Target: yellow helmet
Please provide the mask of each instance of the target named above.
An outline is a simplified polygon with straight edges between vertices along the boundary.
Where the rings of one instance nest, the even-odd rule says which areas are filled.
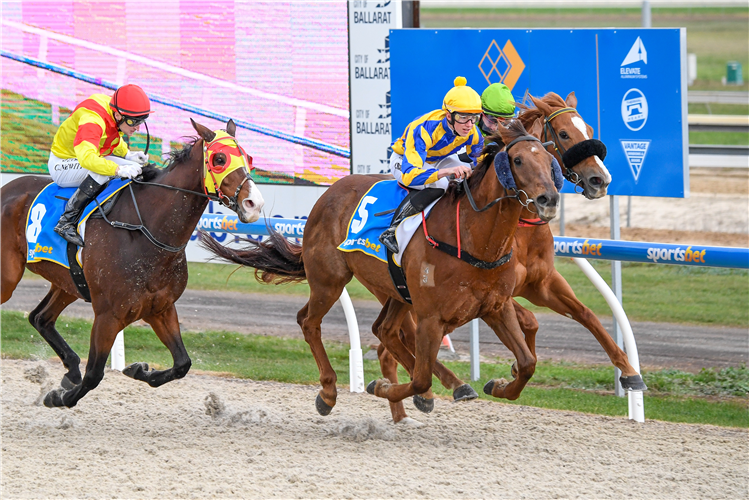
[[[455,112],[477,114],[482,112],[481,98],[477,92],[466,85],[467,81],[465,77],[459,76],[454,79],[454,87],[447,92],[443,101],[442,109],[451,112]]]

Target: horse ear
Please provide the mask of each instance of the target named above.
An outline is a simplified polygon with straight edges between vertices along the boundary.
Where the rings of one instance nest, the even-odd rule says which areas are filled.
[[[565,101],[568,107],[575,108],[577,107],[577,99],[573,90],[566,98]]]
[[[190,119],[191,123],[193,127],[203,139],[204,141],[209,142],[213,141],[216,135],[214,132],[202,125],[196,122],[191,118]]]
[[[543,131],[543,126],[540,118],[539,118],[535,120],[534,121],[529,131],[530,135],[531,135],[539,139],[540,139]]]
[[[229,119],[226,126],[226,131],[230,136],[235,137],[236,137],[236,125],[233,121],[232,119]]]
[[[550,106],[549,106],[544,102],[540,99],[530,96],[530,97],[532,101],[535,105],[544,115],[544,116],[548,116],[552,114],[552,111]]]

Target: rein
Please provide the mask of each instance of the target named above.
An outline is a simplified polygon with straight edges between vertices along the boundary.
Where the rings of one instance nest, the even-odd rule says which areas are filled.
[[[118,221],[110,221],[107,217],[98,200],[96,200],[97,206],[105,222],[109,223],[112,227],[124,229],[131,231],[141,231],[146,237],[150,241],[156,246],[161,249],[174,253],[181,251],[186,247],[187,243],[184,244],[178,247],[168,245],[157,240],[143,223],[139,208],[132,189],[132,182],[128,186],[140,224],[138,225],[131,224]],[[140,183],[144,185],[149,183]]]
[[[211,141],[206,147],[204,140],[204,163],[203,180],[204,192],[195,191],[174,186],[152,182],[145,182],[134,178],[128,185],[136,212],[140,223],[136,225],[118,221],[110,221],[107,217],[98,200],[95,200],[104,220],[113,227],[134,231],[140,231],[158,248],[174,253],[181,251],[186,247],[187,243],[177,247],[166,244],[158,241],[143,223],[138,204],[132,188],[132,183],[150,186],[155,186],[186,193],[206,198],[211,201],[216,201],[237,213],[239,206],[238,197],[242,187],[247,181],[252,179],[247,168],[252,169],[252,159],[244,151],[234,138],[227,134]],[[211,152],[212,146],[227,138],[233,139],[237,148],[241,154],[243,165],[232,168],[229,164],[221,168],[212,164],[213,155],[207,156],[207,153]],[[228,197],[221,192],[220,184],[227,175],[239,168],[244,168],[245,177],[240,183],[232,197]],[[209,193],[208,188],[206,172],[210,174],[216,194]],[[216,179],[214,172],[221,175]],[[228,160],[230,155],[226,154]]]
[[[481,260],[462,250],[461,246],[459,212],[460,210],[460,200],[457,204],[456,219],[457,247],[451,245],[445,242],[433,239],[427,232],[425,216],[422,210],[422,225],[427,242],[434,248],[466,262],[471,265],[480,269],[494,269],[503,265],[510,261],[512,257],[512,250],[495,261],[490,262]],[[509,196],[502,196],[497,198],[490,202],[482,208],[478,208],[473,197],[469,186],[468,179],[464,179],[461,181],[472,209],[477,213],[484,212],[499,202],[505,199],[517,199],[522,206],[530,211],[529,205],[533,202],[525,191],[515,188],[517,194]],[[530,135],[525,135],[517,138],[512,141],[504,148],[506,153],[514,145],[519,142],[526,141],[541,141],[535,137]],[[525,201],[521,200],[520,192],[525,196]],[[544,148],[548,143],[543,143]]]

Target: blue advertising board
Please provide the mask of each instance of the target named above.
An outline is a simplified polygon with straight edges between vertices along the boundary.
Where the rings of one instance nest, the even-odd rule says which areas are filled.
[[[613,178],[607,194],[682,198],[689,195],[686,75],[686,32],[685,28],[659,29],[452,29],[440,30],[414,29],[392,30],[390,35],[391,71],[392,136],[396,140],[412,120],[441,106],[444,95],[452,87],[455,76],[465,76],[470,86],[480,93],[491,83],[503,82],[511,89],[517,102],[522,101],[527,92],[537,98],[553,91],[564,98],[573,90],[577,98],[577,109],[585,121],[593,127],[595,137],[606,143],[608,154],[605,163]],[[573,192],[571,184],[566,182],[562,192]]]

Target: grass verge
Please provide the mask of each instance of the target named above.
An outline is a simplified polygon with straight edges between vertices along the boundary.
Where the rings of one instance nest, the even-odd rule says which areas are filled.
[[[712,325],[749,327],[749,271],[729,269],[632,263],[623,262],[622,266],[623,304],[630,320]],[[190,263],[188,287],[194,289],[235,291],[249,293],[280,293],[308,295],[309,289],[306,284],[277,286],[257,283],[252,270],[231,265],[219,264]],[[570,259],[558,258],[555,262],[556,268],[569,283],[580,300],[600,316],[611,316],[610,309],[601,295]],[[346,288],[353,299],[374,300],[373,296],[355,279]],[[611,281],[611,262],[593,260],[592,264],[609,285]],[[534,306],[523,299],[518,300],[534,312],[550,312],[545,308]]]
[[[645,393],[646,418],[674,422],[707,424],[732,427],[749,427],[749,418],[747,394],[749,390],[749,371],[746,367],[718,370],[704,370],[699,375],[669,370],[643,373],[644,379],[654,389]],[[242,335],[225,331],[221,332],[183,332],[184,343],[193,362],[193,369],[209,371],[244,378],[302,384],[319,384],[319,373],[306,343],[302,340],[256,335]],[[609,366],[590,366],[567,363],[540,362],[530,384],[514,404],[614,416],[627,416],[627,399],[613,396],[613,368]],[[45,359],[55,356],[53,351],[30,325],[20,312],[2,311],[2,344],[0,350],[4,358]],[[129,361],[147,361],[152,367],[166,368],[172,365],[171,356],[150,328],[132,326],[125,329],[126,350]],[[58,326],[73,349],[84,357],[87,353],[91,323],[84,320],[61,317]],[[348,345],[326,341],[325,346],[332,365],[339,376],[338,385],[348,385]],[[483,383],[492,378],[509,377],[510,362],[481,363],[482,381],[470,383],[483,399],[496,400],[483,394]],[[470,364],[463,362],[447,362],[448,366],[463,380],[469,380]],[[381,377],[377,362],[364,360],[365,381]],[[435,379],[433,389],[439,396],[451,397],[451,391],[444,389]],[[405,372],[401,369],[400,380],[408,380]]]

